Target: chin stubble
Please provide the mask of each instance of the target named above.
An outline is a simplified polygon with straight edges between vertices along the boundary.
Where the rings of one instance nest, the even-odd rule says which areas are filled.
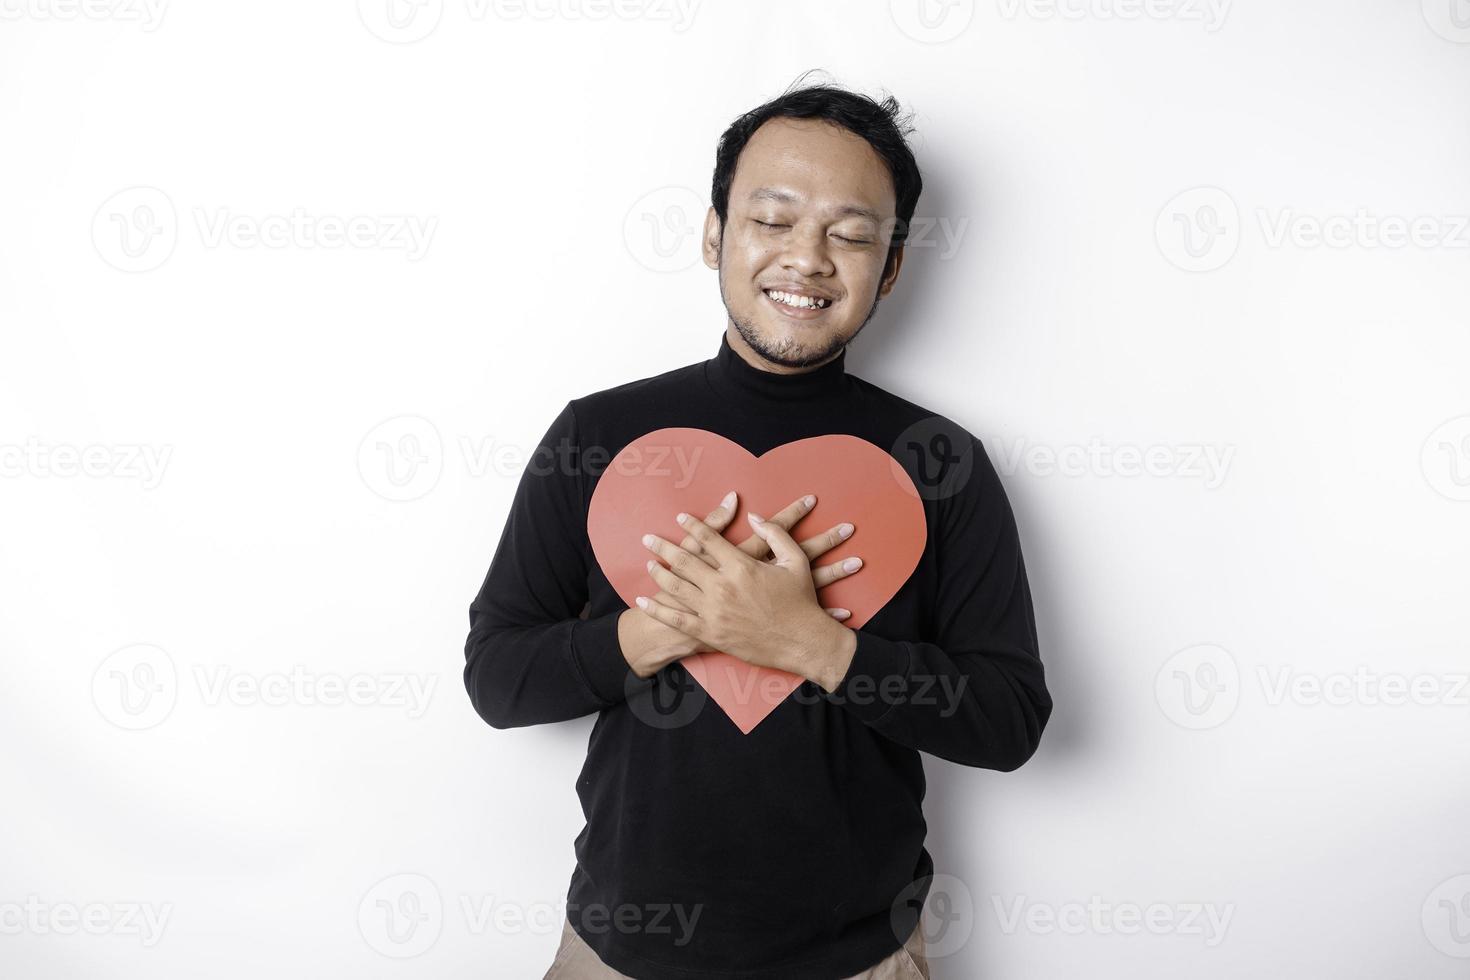
[[[834,338],[822,350],[807,354],[805,346],[792,340],[778,345],[767,342],[759,333],[752,318],[739,317],[729,303],[722,275],[719,284],[722,302],[727,310],[727,315],[744,341],[763,358],[772,363],[791,368],[809,367],[820,363],[835,355],[837,351],[851,343],[875,315],[880,299],[875,291],[874,301],[859,327],[847,338]]]

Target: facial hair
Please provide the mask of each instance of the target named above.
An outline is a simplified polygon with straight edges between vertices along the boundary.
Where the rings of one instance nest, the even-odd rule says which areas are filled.
[[[790,368],[801,368],[810,367],[823,363],[852,341],[872,319],[876,312],[880,298],[876,289],[872,304],[860,325],[848,337],[832,337],[822,350],[807,354],[799,342],[789,341],[780,345],[766,341],[757,328],[753,317],[741,318],[730,305],[725,288],[722,268],[718,278],[721,297],[729,318],[744,341],[761,357],[768,362]]]

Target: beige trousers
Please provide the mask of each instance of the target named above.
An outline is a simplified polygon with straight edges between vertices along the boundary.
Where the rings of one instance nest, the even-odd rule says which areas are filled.
[[[593,949],[580,938],[568,922],[564,924],[560,945],[554,960],[543,980],[634,980],[604,964]],[[905,945],[882,961],[847,980],[930,980],[921,923],[910,936]]]

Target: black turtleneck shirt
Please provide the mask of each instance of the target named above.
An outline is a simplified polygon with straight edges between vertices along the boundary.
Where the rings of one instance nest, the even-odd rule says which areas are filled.
[[[836,980],[861,972],[896,951],[914,926],[934,869],[925,844],[923,752],[971,767],[1012,770],[1032,756],[1051,711],[1016,524],[1000,481],[980,442],[958,425],[845,372],[845,354],[805,374],[774,374],[750,366],[723,340],[712,359],[570,401],[556,418],[523,475],[487,576],[471,607],[464,679],[476,712],[496,729],[550,723],[597,713],[577,788],[587,824],[574,842],[576,862],[568,894],[568,921],[608,966],[640,980]],[[858,630],[850,670],[833,693],[805,681],[747,736],[709,699],[688,699],[694,681],[677,662],[645,681],[633,674],[619,646],[617,623],[626,606],[601,571],[588,541],[587,516],[591,494],[607,461],[636,437],[663,427],[695,427],[718,433],[758,456],[786,442],[824,434],[856,435],[888,452],[907,470],[922,498],[928,538],[916,569],[897,593]],[[823,529],[797,525],[798,539]]]

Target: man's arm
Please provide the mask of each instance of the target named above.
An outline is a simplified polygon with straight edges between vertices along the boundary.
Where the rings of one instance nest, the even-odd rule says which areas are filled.
[[[963,765],[1008,771],[1018,768],[1033,755],[1053,707],[1040,658],[1033,608],[1014,515],[1001,483],[981,443],[972,437],[973,469],[965,486],[941,505],[937,547],[939,580],[933,642],[888,639],[862,629],[845,631],[856,635],[847,671],[828,695],[877,731],[902,744]]]
[[[574,412],[569,402],[550,426],[523,473],[489,571],[471,607],[464,679],[472,704],[481,717],[494,728],[507,728],[560,721],[582,716],[625,699],[630,689],[648,683],[630,679],[630,668],[619,641],[619,620],[626,610],[586,619],[579,618],[588,602],[583,467]]]
[[[891,640],[866,630],[851,630],[821,614],[805,554],[779,526],[749,514],[755,534],[768,542],[778,558],[771,564],[750,562],[713,530],[686,513],[676,517],[694,541],[678,546],[656,535],[645,535],[645,546],[668,565],[649,562],[650,577],[680,608],[661,598],[637,597],[639,609],[662,624],[758,666],[782,668],[812,681],[868,725],[897,742],[965,765],[1006,770],[1017,768],[1033,753],[1052,708],[1039,657],[1032,607],[1013,516],[997,476],[979,442],[971,437],[974,464],[966,484],[937,507],[938,595],[929,620],[935,625],[932,641]]]
[[[522,476],[491,567],[470,610],[470,630],[466,645],[465,685],[476,710],[493,728],[508,728],[567,720],[607,707],[650,685],[657,670],[702,648],[688,636],[630,609],[587,619],[579,618],[587,604],[586,481],[575,414],[569,402],[546,433]],[[843,523],[804,540],[798,547],[813,561],[851,535],[852,525]],[[814,507],[814,496],[795,500],[770,520],[783,530],[791,528]],[[732,491],[705,519],[720,532],[733,520],[737,498]],[[852,573],[841,562],[810,568],[812,587],[822,586]],[[753,559],[766,555],[765,543],[753,536],[737,547]],[[823,614],[835,619],[847,618],[848,610],[830,609]],[[678,604],[660,592],[657,598]]]

